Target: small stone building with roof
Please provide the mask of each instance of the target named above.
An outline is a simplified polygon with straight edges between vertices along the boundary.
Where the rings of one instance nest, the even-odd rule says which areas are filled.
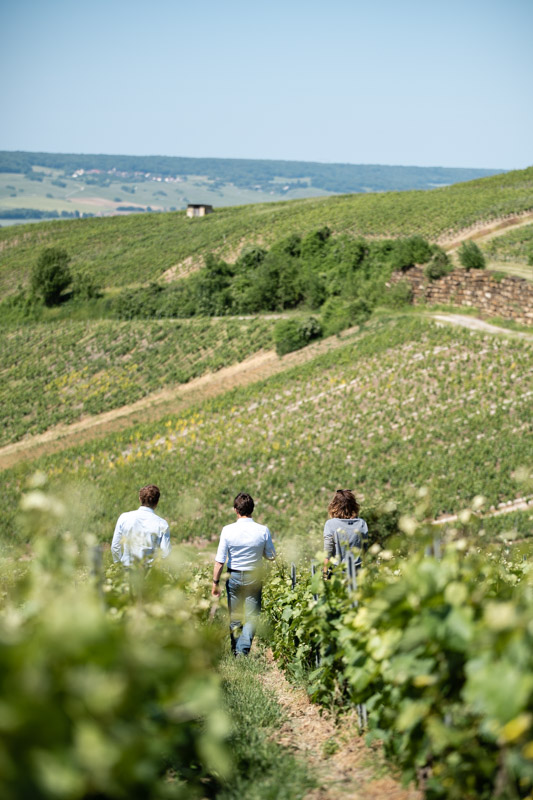
[[[214,210],[212,205],[200,204],[191,204],[189,203],[187,207],[186,214],[189,217],[202,217],[207,215],[213,213]]]

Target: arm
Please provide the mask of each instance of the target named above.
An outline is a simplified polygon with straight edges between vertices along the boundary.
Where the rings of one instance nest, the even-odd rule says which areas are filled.
[[[324,527],[324,549],[326,556],[324,560],[323,571],[326,577],[328,573],[329,560],[335,555],[335,544],[332,530],[328,526],[328,520]]]
[[[215,561],[213,572],[213,581],[211,593],[215,597],[220,597],[221,592],[220,591],[219,583],[223,568],[224,564],[218,561]]]
[[[123,536],[122,525],[122,514],[118,519],[116,524],[111,546],[111,550],[113,559],[113,562],[120,562],[122,555],[122,540]]]
[[[276,557],[276,553],[274,545],[272,539],[271,534],[268,528],[266,528],[266,538],[264,550],[262,555],[268,560],[273,561]]]
[[[162,557],[165,558],[170,554],[171,549],[170,534],[168,524],[160,537],[159,545],[161,552]]]
[[[224,534],[224,529],[221,534],[214,565],[213,576],[213,581],[211,593],[214,597],[220,597],[220,592],[219,583],[221,574],[228,555],[228,546]]]

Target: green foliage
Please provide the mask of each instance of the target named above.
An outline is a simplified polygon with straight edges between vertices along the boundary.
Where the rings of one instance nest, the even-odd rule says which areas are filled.
[[[321,320],[325,335],[331,335],[340,333],[341,331],[354,325],[363,324],[371,315],[371,308],[366,300],[359,298],[352,300],[345,300],[339,297],[330,297],[324,304],[321,314]]]
[[[387,754],[399,763],[407,780],[412,780],[422,766],[430,767],[425,796],[432,799],[461,800],[486,800],[524,797],[533,786],[531,743],[533,688],[533,637],[529,623],[533,609],[533,588],[530,565],[512,566],[482,555],[462,539],[448,542],[441,562],[415,551],[405,559],[377,547],[378,561],[369,560],[358,576],[358,590],[354,597],[348,591],[342,570],[337,569],[329,581],[323,581],[320,570],[311,580],[308,566],[301,565],[296,589],[292,590],[283,564],[264,592],[264,607],[269,616],[273,651],[295,676],[306,678],[312,698],[326,704],[367,704],[371,737],[383,740]],[[401,525],[411,538],[430,534],[411,520]]]
[[[42,299],[46,306],[58,305],[64,298],[64,292],[70,286],[72,279],[69,267],[70,257],[64,249],[52,247],[42,251],[32,272],[31,287],[34,294]]]
[[[207,252],[216,252],[217,256],[227,260],[247,246],[261,242],[264,248],[299,231],[303,236],[327,224],[335,238],[344,233],[351,238],[359,236],[409,236],[414,233],[433,240],[446,233],[460,230],[478,222],[530,209],[533,168],[424,192],[381,193],[310,199],[218,209],[203,220],[190,220],[182,213],[143,214],[126,217],[97,218],[34,224],[22,227],[0,229],[1,256],[0,267],[0,289],[3,295],[14,292],[19,281],[28,282],[34,253],[44,245],[64,248],[71,254],[73,271],[90,273],[97,284],[103,287],[123,287],[159,279],[168,269],[185,262],[199,266]],[[112,188],[110,198],[117,193]]]
[[[111,568],[99,591],[99,580],[86,574],[91,538],[85,530],[83,539],[57,534],[57,523],[65,511],[58,499],[35,487],[22,501],[33,534],[34,552],[30,570],[10,586],[0,617],[0,686],[2,694],[2,721],[0,725],[3,795],[7,800],[24,797],[39,798],[135,797],[180,798],[203,797],[202,782],[227,775],[231,762],[224,743],[230,726],[221,708],[219,683],[213,669],[220,647],[219,627],[204,627],[194,615],[199,601],[191,602],[174,569],[156,566],[148,573]]]
[[[247,358],[259,350],[271,346],[274,320],[191,320],[185,321],[159,320],[125,322],[112,320],[64,321],[59,325],[49,322],[32,322],[42,307],[23,295],[15,296],[17,305],[12,313],[19,318],[23,313],[29,321],[19,328],[1,330],[3,380],[0,386],[0,398],[4,423],[0,442],[5,444],[32,433],[39,433],[56,424],[73,422],[85,414],[98,414],[133,402],[164,387],[184,383],[209,371],[214,371]],[[149,288],[145,293],[147,305],[153,301]]]
[[[404,271],[415,265],[427,263],[432,257],[433,251],[430,245],[420,236],[413,236],[394,243],[394,249],[392,259],[392,265],[394,270],[399,270]]]
[[[450,272],[453,268],[447,255],[444,251],[438,250],[433,256],[425,269],[425,273],[429,280],[437,280]]]
[[[493,238],[481,244],[481,248],[487,258],[501,262],[523,263],[533,265],[533,225],[525,225]]]
[[[412,285],[406,280],[402,280],[388,287],[382,299],[382,306],[393,308],[399,308],[412,303],[413,295]]]
[[[109,520],[132,502],[131,487],[155,481],[165,497],[161,513],[170,523],[172,535],[184,540],[200,536],[210,539],[227,521],[227,505],[243,485],[257,501],[259,515],[276,535],[292,537],[314,553],[320,543],[329,498],[337,486],[349,487],[365,497],[361,513],[383,501],[394,501],[403,515],[418,504],[411,487],[419,482],[432,487],[430,518],[456,513],[477,494],[487,497],[486,509],[532,492],[518,487],[512,475],[521,465],[530,465],[532,448],[526,385],[533,365],[531,343],[509,337],[491,337],[437,325],[416,317],[378,316],[369,321],[361,331],[347,334],[343,345],[259,383],[192,404],[171,415],[40,459],[39,464],[63,493],[77,483],[93,487],[98,501],[80,508],[80,516],[103,543],[110,540]],[[20,373],[22,347],[36,346],[43,337],[43,326],[29,327],[27,340],[6,338],[14,375],[24,376],[25,387],[7,380],[1,406],[11,411],[17,405],[17,432],[26,430],[38,400],[38,415],[33,424],[37,430],[41,418],[60,421],[59,397],[75,420],[80,402],[88,409],[105,408],[110,387],[133,399],[156,387],[187,368],[189,376],[223,358],[225,350],[212,350],[230,321],[196,321],[178,324],[165,321],[129,326],[76,324],[55,357],[53,330],[28,364],[39,377],[43,363],[68,362],[70,350],[79,358],[76,341],[86,348],[87,377],[76,376],[55,394],[32,389],[31,373]],[[3,472],[5,509],[0,524],[0,535],[5,547],[24,536],[16,516],[17,499],[34,464],[22,464]],[[254,346],[269,347],[273,321],[231,321],[232,357],[240,358]],[[531,532],[530,510],[488,520],[480,544]],[[115,373],[113,368],[129,355],[139,370]],[[145,337],[158,344],[147,370]],[[94,353],[108,353],[109,361],[94,359]],[[206,353],[197,365],[197,350]]]
[[[460,263],[466,270],[477,269],[484,269],[486,265],[485,258],[482,252],[476,243],[470,240],[462,243],[461,247],[459,248],[458,255]]]
[[[276,324],[273,331],[273,338],[277,354],[281,356],[305,346],[312,340],[320,337],[322,333],[322,329],[319,322],[313,316],[302,320],[296,319],[279,320]]]

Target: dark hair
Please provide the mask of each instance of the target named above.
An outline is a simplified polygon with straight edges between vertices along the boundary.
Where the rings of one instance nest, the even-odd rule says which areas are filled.
[[[142,505],[147,506],[154,508],[157,506],[160,496],[160,491],[158,487],[154,485],[147,485],[140,489],[139,495],[140,501]]]
[[[235,498],[233,508],[242,516],[251,516],[253,512],[254,508],[254,500],[249,494],[240,492]]]
[[[329,504],[328,509],[329,516],[332,518],[345,519],[352,519],[358,517],[360,507],[352,491],[346,490],[338,489]]]

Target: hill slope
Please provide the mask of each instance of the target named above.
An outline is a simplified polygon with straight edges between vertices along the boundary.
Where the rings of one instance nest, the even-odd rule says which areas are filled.
[[[49,246],[65,247],[72,257],[72,267],[75,272],[90,274],[101,286],[116,287],[160,279],[164,274],[177,275],[202,261],[207,252],[214,251],[231,261],[245,245],[252,243],[267,244],[293,232],[303,234],[326,224],[335,233],[372,236],[393,236],[419,234],[434,240],[443,239],[455,232],[480,222],[533,209],[533,167],[527,169],[434,190],[321,198],[220,209],[204,219],[188,219],[183,212],[112,218],[74,220],[35,224],[0,230],[0,291],[5,294],[15,291],[18,284],[25,284],[40,249]]]
[[[60,491],[68,491],[68,483],[89,487],[96,496],[86,512],[88,528],[108,539],[108,523],[119,506],[128,505],[132,487],[151,481],[161,486],[166,499],[164,513],[171,521],[176,538],[211,537],[221,525],[231,498],[240,489],[250,491],[278,534],[320,540],[319,526],[330,491],[338,486],[356,487],[368,508],[381,500],[394,500],[403,514],[410,512],[418,502],[416,488],[425,485],[432,491],[431,516],[458,512],[476,495],[485,495],[488,506],[515,499],[520,491],[512,476],[519,467],[527,466],[532,447],[530,381],[533,365],[533,346],[528,342],[439,327],[423,320],[377,321],[343,347],[253,386],[195,405],[176,415],[3,472],[8,512],[15,515],[18,492],[37,467],[51,475]],[[527,512],[518,520],[503,520],[506,530],[516,524],[530,528]],[[7,516],[3,519],[5,533],[13,530],[14,520]]]

